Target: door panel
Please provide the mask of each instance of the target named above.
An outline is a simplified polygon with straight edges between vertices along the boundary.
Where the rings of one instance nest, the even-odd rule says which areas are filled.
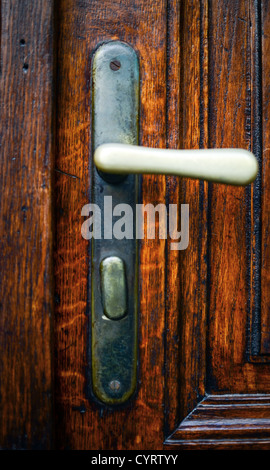
[[[4,149],[3,191],[1,206],[3,221],[11,206],[25,238],[3,237],[4,264],[8,267],[5,285],[14,286],[14,273],[18,272],[15,291],[4,289],[1,322],[3,361],[2,365],[4,418],[1,437],[1,447],[33,448],[43,428],[42,448],[73,449],[222,449],[239,448],[270,449],[269,289],[268,220],[269,137],[268,122],[269,94],[269,40],[270,14],[268,1],[154,0],[97,1],[61,0],[57,2],[37,2],[32,10],[29,1],[26,15],[13,1],[1,1],[2,12],[1,45],[3,104],[2,131],[8,135]],[[81,237],[81,208],[91,201],[91,177],[93,169],[91,146],[91,59],[99,44],[114,39],[128,42],[137,53],[140,65],[140,145],[165,148],[239,147],[252,150],[260,163],[260,172],[255,182],[244,189],[183,178],[156,176],[140,176],[140,203],[179,204],[189,204],[189,247],[182,251],[172,251],[169,240],[141,240],[139,254],[139,363],[136,395],[128,404],[116,407],[107,407],[95,400],[91,391],[91,314],[90,243]],[[9,76],[20,113],[9,107],[10,96],[3,79]],[[32,11],[37,27],[28,28],[26,44],[19,44]],[[22,201],[34,193],[38,198],[31,197],[31,219]],[[12,68],[22,66],[29,56],[29,69],[20,75]],[[28,168],[28,179],[21,179],[21,164]],[[30,112],[38,91],[42,91],[36,108]],[[11,153],[20,156],[12,166]],[[53,196],[53,222],[51,216],[51,187]],[[54,396],[54,417],[51,406],[51,392]],[[6,405],[10,393],[13,407]],[[15,33],[13,29],[15,22],[21,27]],[[52,154],[55,170],[51,176]],[[53,267],[54,289],[50,280]],[[30,43],[32,54],[25,47]],[[54,374],[52,391],[51,368]],[[14,141],[21,143],[15,150]]]
[[[261,237],[265,230],[267,195],[264,187],[267,176],[264,171],[258,176],[254,184],[243,189],[214,184],[208,184],[207,241],[207,309],[205,330],[206,346],[205,367],[202,378],[205,388],[205,396],[194,408],[187,394],[187,405],[181,417],[182,421],[166,442],[175,448],[188,449],[269,448],[269,357],[267,353],[269,346],[265,333],[267,326],[265,310],[268,294],[265,283],[267,241],[263,246]],[[269,16],[266,5],[254,2],[209,2],[207,19],[208,36],[207,55],[208,61],[207,74],[208,89],[207,96],[208,106],[207,125],[208,147],[239,147],[252,149],[261,165],[266,165],[263,146],[266,136],[263,125],[266,121],[265,104],[261,92],[265,94],[268,87],[266,70],[267,56],[261,49],[266,40],[262,32]],[[200,358],[192,360],[200,368]],[[190,319],[186,319],[186,325],[191,326]],[[184,354],[191,354],[190,348]],[[187,343],[182,340],[185,350]],[[180,358],[181,368],[184,361]],[[262,218],[262,206],[265,212]]]
[[[261,233],[260,208],[263,197],[260,175],[253,186],[242,189],[232,189],[214,185],[211,190],[210,222],[209,226],[210,236],[209,248],[211,272],[211,282],[209,295],[210,311],[209,343],[211,354],[209,365],[209,390],[217,390],[221,392],[252,393],[269,391],[269,366],[263,364],[259,367],[252,362],[268,362],[267,356],[260,358],[261,328],[261,298],[267,298],[267,291],[261,290]],[[259,9],[257,4],[250,12],[247,4],[239,5],[235,4],[227,13],[227,28],[223,34],[215,27],[213,34],[219,38],[210,59],[210,68],[213,75],[222,77],[222,93],[218,86],[217,80],[212,80],[213,85],[209,91],[210,107],[210,146],[228,146],[251,147],[261,162],[261,75],[260,52]],[[218,26],[218,15],[212,7],[212,20]],[[222,58],[216,58],[223,51]]]

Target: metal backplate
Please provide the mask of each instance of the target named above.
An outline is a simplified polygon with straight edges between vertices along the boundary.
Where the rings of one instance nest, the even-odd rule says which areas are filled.
[[[121,404],[127,401],[135,391],[137,370],[137,247],[133,223],[133,238],[116,238],[113,228],[116,221],[121,219],[122,214],[112,215],[115,207],[119,204],[128,204],[135,216],[135,208],[137,200],[137,180],[135,175],[102,175],[93,167],[92,202],[101,209],[101,238],[92,238],[91,288],[92,326],[91,344],[92,360],[92,390],[99,401],[109,405]],[[92,126],[93,132],[92,151],[104,143],[119,143],[138,144],[139,80],[139,71],[137,55],[131,47],[119,41],[112,41],[99,47],[94,55],[92,73]],[[121,276],[118,284],[114,282],[109,286],[111,272]],[[114,289],[117,285],[121,285],[119,296],[123,291],[125,299],[119,299]],[[123,315],[113,311],[114,307],[110,298],[123,310]],[[114,271],[107,268],[107,260],[116,260]],[[110,289],[106,294],[103,289]],[[104,276],[104,265],[106,269]]]

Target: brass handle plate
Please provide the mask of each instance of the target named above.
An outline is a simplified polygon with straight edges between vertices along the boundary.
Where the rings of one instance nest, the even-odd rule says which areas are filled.
[[[134,210],[137,200],[137,177],[131,174],[127,176],[104,174],[94,166],[92,170],[92,195],[91,202],[97,206],[102,214],[101,231],[103,235],[101,239],[92,238],[91,290],[91,389],[96,400],[109,406],[123,404],[135,393],[137,377],[137,247],[136,238],[118,240],[111,231],[110,218],[115,206],[124,202]],[[137,55],[131,47],[119,41],[111,41],[100,46],[94,54],[92,72],[92,150],[94,151],[103,144],[111,142],[134,145],[138,144],[139,80],[139,69]]]

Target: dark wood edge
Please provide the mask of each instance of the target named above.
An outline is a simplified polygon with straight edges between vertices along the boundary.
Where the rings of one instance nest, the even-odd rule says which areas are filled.
[[[183,450],[181,451],[190,450],[270,450],[270,439],[223,439],[210,439],[198,439],[196,440],[190,440],[188,441],[184,440],[174,441],[166,440],[163,449],[166,450]]]
[[[270,450],[270,395],[264,394],[245,394],[239,395],[236,394],[232,395],[210,395],[205,397],[188,416],[184,419],[173,433],[164,441],[164,449],[191,449],[195,447],[198,449],[212,449],[216,448],[223,449],[259,449]]]

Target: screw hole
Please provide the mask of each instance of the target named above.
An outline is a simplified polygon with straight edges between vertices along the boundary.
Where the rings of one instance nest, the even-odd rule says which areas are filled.
[[[23,67],[23,71],[26,72],[27,72],[27,71],[29,67],[27,63],[24,63]]]
[[[25,44],[25,40],[23,39],[20,40],[20,45],[24,46]]]
[[[120,61],[115,59],[116,60],[111,61],[110,64],[110,68],[114,71],[116,71],[120,69],[121,68],[121,64]]]

